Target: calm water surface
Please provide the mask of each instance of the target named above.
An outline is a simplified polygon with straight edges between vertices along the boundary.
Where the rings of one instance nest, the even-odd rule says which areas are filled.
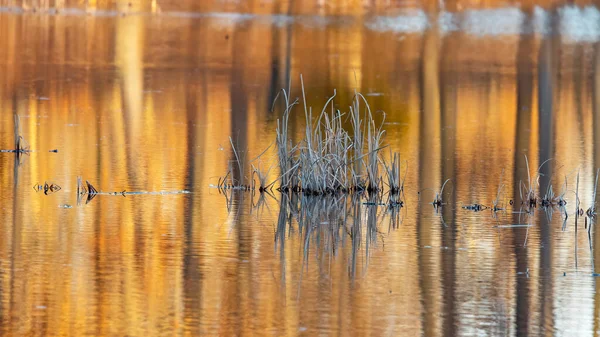
[[[501,11],[452,17],[453,27],[415,20],[248,16],[231,14],[191,16],[113,16],[0,14],[0,149],[13,147],[13,113],[20,114],[22,133],[34,151],[20,162],[5,152],[0,157],[0,330],[3,336],[338,335],[409,336],[593,336],[600,330],[600,293],[594,260],[599,260],[599,231],[586,229],[582,218],[575,227],[575,184],[578,171],[581,208],[592,206],[595,169],[600,166],[599,117],[596,35],[586,33],[586,12],[579,12],[578,27],[566,14],[536,13],[505,22],[498,31],[483,18],[514,17]],[[385,111],[386,143],[408,163],[405,205],[397,214],[356,201],[330,197],[322,199],[235,193],[225,196],[212,187],[224,175],[233,156],[228,137],[237,143],[248,162],[273,143],[280,106],[270,111],[278,90],[292,82],[292,97],[300,96],[299,74],[304,76],[308,103],[318,111],[337,88],[336,106],[346,111],[356,87],[366,95],[373,109]],[[519,213],[519,181],[527,181],[526,154],[534,180],[538,165],[550,158],[538,180],[540,190],[566,194],[568,219],[559,210]],[[103,191],[191,191],[184,195],[98,196],[88,203],[76,201],[77,175]],[[502,202],[516,201],[506,212],[471,212],[460,207],[474,202],[490,206],[502,184]],[[432,207],[433,191],[450,179],[445,197],[449,204],[437,211]],[[294,139],[302,138],[303,114],[299,106],[290,123]],[[60,185],[62,190],[47,196],[31,187],[46,180]],[[263,168],[275,163],[273,147],[262,158]],[[506,227],[525,223],[531,227]]]

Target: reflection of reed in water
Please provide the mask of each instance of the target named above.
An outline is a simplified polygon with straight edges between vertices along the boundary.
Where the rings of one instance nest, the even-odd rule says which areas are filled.
[[[343,195],[326,197],[314,196],[309,196],[297,193],[288,194],[282,193],[275,237],[275,247],[279,249],[283,269],[281,277],[285,277],[285,245],[286,237],[290,237],[292,232],[297,232],[302,240],[303,262],[304,269],[308,267],[310,253],[317,257],[317,263],[322,266],[338,256],[339,252],[350,245],[351,252],[348,269],[352,279],[356,276],[357,270],[361,267],[360,262],[363,257],[363,263],[362,267],[367,268],[371,248],[378,243],[378,237],[383,242],[386,234],[378,228],[384,219],[389,217],[390,228],[396,228],[401,223],[400,216],[401,206],[391,206],[391,202],[383,203],[381,194],[373,194],[367,197],[356,195],[349,196]],[[391,194],[390,198],[399,197]]]

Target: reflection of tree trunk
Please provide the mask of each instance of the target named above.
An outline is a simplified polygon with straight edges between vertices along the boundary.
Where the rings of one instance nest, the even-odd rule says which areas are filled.
[[[203,275],[200,267],[201,263],[199,254],[193,252],[195,237],[195,228],[194,223],[197,223],[196,215],[199,213],[198,208],[202,205],[196,205],[195,198],[191,196],[185,199],[184,210],[185,248],[183,259],[183,274],[185,307],[183,320],[190,323],[185,326],[189,334],[194,336],[201,335],[200,324],[200,320],[203,312],[202,303],[202,297]],[[187,154],[194,154],[197,147],[197,142],[202,141],[202,137],[195,137],[197,128],[196,123],[203,125],[202,120],[205,113],[198,114],[198,111],[205,111],[207,110],[198,108],[198,98],[197,88],[189,84],[185,87],[189,89],[186,95],[187,133]],[[201,161],[203,156],[192,155],[187,158],[187,171],[184,189],[193,191],[196,184],[196,160]],[[203,90],[207,87],[205,82],[202,86]],[[189,121],[197,121],[193,124]]]
[[[106,246],[104,238],[108,236],[103,216],[103,209],[98,205],[95,210],[94,215],[90,218],[94,219],[93,227],[98,239],[94,240],[94,247],[93,256],[94,265],[90,267],[94,272],[94,285],[95,293],[96,309],[95,316],[97,321],[96,326],[96,335],[106,335],[105,325],[100,323],[108,316],[108,307],[107,303],[111,300],[104,296],[111,288],[111,283],[101,275],[105,275],[108,264],[106,254],[102,254],[106,251]],[[104,99],[102,90],[105,89],[98,86],[93,86],[92,90],[95,96],[98,97],[97,104],[98,111],[104,111],[107,100]],[[97,122],[95,126],[96,128],[95,132],[98,136],[106,133],[102,128],[106,128],[106,124]],[[96,165],[94,174],[98,177],[102,177],[101,172],[102,170],[101,165]],[[102,161],[102,155],[100,151],[98,153],[98,162]],[[78,221],[82,221],[81,217]]]
[[[439,164],[439,155],[436,144],[439,138],[440,123],[439,102],[439,38],[437,30],[431,29],[425,33],[423,44],[423,50],[421,59],[422,65],[420,76],[421,87],[420,132],[419,173],[419,190],[439,184],[439,177],[435,173]],[[437,285],[434,276],[436,272],[431,258],[425,256],[429,254],[436,254],[431,250],[419,250],[419,264],[423,331],[425,336],[436,336],[439,326],[437,320],[439,308],[436,299]],[[419,247],[432,246],[433,238],[432,224],[428,221],[421,222],[421,217],[417,217],[417,234]],[[423,200],[419,204],[419,209],[427,206],[427,200]],[[430,210],[425,207],[425,212]],[[424,211],[418,211],[419,215]]]
[[[538,71],[538,86],[539,150],[539,163],[541,164],[554,157],[553,100],[553,85],[555,82],[554,68],[553,42],[551,37],[543,41],[539,52]],[[543,279],[540,286],[540,303],[542,307],[540,309],[540,316],[544,323],[544,331],[553,327],[552,321],[553,319],[552,307],[553,303],[552,296],[552,267],[551,226],[547,223],[547,217],[543,212],[539,212],[540,222],[540,254],[539,277]],[[540,179],[540,194],[544,195],[547,189],[550,185],[553,171],[553,163],[546,163],[540,168],[540,172],[545,178]]]
[[[245,80],[246,59],[248,61],[249,35],[252,30],[237,26],[233,33],[232,68],[230,87],[231,109],[231,127],[230,134],[238,152],[239,158],[243,163],[242,167],[245,167],[248,160],[245,156],[248,143],[248,111],[248,98],[244,88]],[[245,193],[241,191],[233,191],[232,196],[235,205],[232,210],[235,214],[235,231],[237,235],[238,261],[236,267],[236,286],[232,291],[231,297],[233,302],[229,305],[237,304],[229,309],[240,321],[234,323],[236,334],[240,334],[243,326],[240,313],[247,304],[249,297],[244,291],[251,289],[250,279],[246,277],[252,273],[245,269],[250,268],[252,264],[240,262],[250,260],[251,246],[249,245],[251,241],[250,232],[246,227],[246,223],[242,209],[245,205],[244,200]],[[234,166],[233,172],[235,181],[241,181],[246,172],[239,172],[235,156],[232,152],[231,160]]]
[[[15,153],[14,157],[13,176],[13,184],[12,197],[13,201],[12,218],[12,234],[10,247],[11,251],[10,276],[10,291],[9,300],[10,306],[6,310],[8,317],[10,327],[14,327],[13,319],[15,310],[15,300],[20,298],[15,293],[20,287],[15,285],[16,277],[15,273],[17,268],[16,263],[16,257],[20,257],[21,225],[23,222],[19,210],[23,207],[19,204],[20,196],[19,189],[18,189],[20,177],[19,170],[19,158]],[[13,111],[18,114],[20,112],[18,105],[16,91],[13,94]],[[4,303],[6,301],[0,301],[0,303]]]
[[[125,140],[127,150],[122,152],[125,156],[129,181],[133,186],[141,186],[147,178],[147,174],[136,174],[140,166],[146,164],[138,155],[138,149],[142,147],[144,121],[143,104],[143,79],[144,67],[143,63],[144,45],[144,18],[140,16],[118,17],[115,35],[115,60],[118,66],[121,83],[122,106],[123,112],[122,117],[115,113],[114,117],[123,119],[122,127],[113,119],[113,127],[118,128],[115,136]],[[124,272],[115,279],[99,281],[109,290],[117,282],[121,282],[123,289],[127,291],[135,287],[137,277],[131,268],[134,262],[129,256],[125,256],[121,261],[124,265]],[[134,226],[123,226],[123,237],[121,249],[127,251],[137,243],[144,242],[140,223],[136,222]],[[100,257],[98,270],[102,273],[110,269],[110,265]],[[125,310],[130,310],[137,304],[125,297],[124,306]],[[130,325],[125,329],[128,331],[139,322],[139,316],[133,316],[129,321]],[[120,219],[128,224],[131,219],[131,213],[124,213]],[[109,309],[99,317],[109,317],[113,310]],[[104,161],[99,160],[98,170],[101,177],[100,171]],[[103,222],[103,216],[97,216],[98,225]],[[100,199],[97,210],[102,209]],[[105,125],[99,125],[100,129],[108,127]],[[100,323],[100,329],[105,329],[104,325]],[[99,302],[107,299],[98,298]],[[104,155],[100,149],[99,156]],[[107,230],[106,235],[111,232]]]
[[[230,86],[231,110],[231,127],[230,134],[239,156],[242,163],[245,163],[244,156],[247,145],[248,124],[247,108],[248,100],[246,90],[244,90],[245,78],[245,71],[247,55],[247,45],[248,37],[245,29],[237,29],[234,33],[232,66],[232,70]],[[244,172],[239,172],[235,155],[232,150],[231,158],[234,168],[233,167],[234,178],[237,183],[243,180]]]
[[[290,78],[291,50],[292,42],[292,25],[290,24],[285,25],[285,28],[279,28],[276,23],[273,23],[272,28],[273,33],[272,56],[272,70],[270,88],[269,107],[271,106],[276,96],[283,87],[287,91]]]
[[[12,211],[12,223],[8,218],[1,224],[4,231],[5,245],[2,251],[10,252],[9,271],[0,274],[1,286],[7,285],[8,289],[2,289],[3,299],[0,303],[0,322],[3,331],[9,331],[15,322],[16,292],[20,287],[16,284],[16,273],[18,268],[15,264],[18,260],[20,248],[22,219],[18,212],[23,206],[19,204],[20,196],[17,187],[20,181],[18,162],[15,157],[13,165]],[[12,71],[4,72],[0,84],[0,108],[6,113],[10,112],[19,114],[18,97],[15,83],[19,83],[22,66],[20,60],[16,55],[19,49],[17,48],[21,30],[17,29],[19,21],[14,17],[5,17],[0,28],[6,33],[1,35],[5,38],[2,44],[5,61],[12,66]],[[1,172],[10,172],[10,162],[2,161],[0,168]]]
[[[118,17],[116,32],[116,46],[115,55],[116,61],[119,66],[122,83],[122,96],[125,121],[125,138],[129,146],[127,147],[137,154],[137,149],[143,145],[139,143],[142,125],[144,124],[142,103],[143,93],[143,31],[144,33],[143,17],[137,16]],[[127,165],[130,172],[136,172],[135,166],[140,164],[137,155],[126,155],[127,161]]]
[[[281,285],[282,293],[285,293],[286,287],[286,268],[285,251],[285,247],[286,231],[288,223],[288,206],[289,200],[287,194],[281,194],[280,204],[277,225],[277,229],[275,235],[275,249],[279,249],[279,253],[281,273]]]
[[[594,73],[593,82],[592,102],[593,116],[593,122],[594,160],[594,167],[600,167],[600,43],[597,43],[595,47],[595,53],[593,75]]]
[[[449,205],[443,208],[443,217],[449,226],[442,233],[442,246],[450,248],[442,256],[442,273],[444,289],[444,311],[445,315],[443,331],[445,336],[457,336],[455,320],[456,312],[455,303],[456,265],[456,251],[455,247],[456,237],[455,225],[456,199],[456,192],[454,186],[458,185],[455,169],[456,135],[456,110],[457,82],[456,73],[452,71],[453,57],[451,53],[458,49],[449,44],[449,38],[445,38],[442,48],[442,54],[447,68],[443,66],[440,74],[441,82],[440,108],[441,112],[441,150],[442,154],[441,169],[441,181],[452,178],[452,193],[444,195]]]
[[[576,107],[576,117],[578,122],[580,134],[584,134],[584,127],[585,123],[584,118],[584,107],[587,102],[585,93],[587,93],[586,82],[586,72],[584,47],[580,45],[576,45],[574,55],[573,87],[574,89],[574,104]],[[560,88],[556,88],[556,92],[559,93]]]
[[[541,164],[553,157],[554,146],[553,141],[553,104],[552,100],[553,96],[552,89],[553,81],[552,70],[551,40],[544,41],[540,50],[540,56],[538,68],[538,91],[539,145],[539,163]],[[540,181],[540,193],[545,193],[545,189],[543,185],[547,187],[550,182],[551,175],[545,173],[551,173],[552,164],[547,164],[542,166],[541,170],[547,178]]]
[[[529,152],[529,144],[531,124],[533,91],[533,64],[532,56],[534,52],[532,36],[526,35],[521,35],[518,47],[517,62],[517,117],[513,175],[513,198],[516,209],[521,202],[519,190],[521,181],[526,181],[527,177],[525,157]],[[530,297],[528,283],[528,279],[523,277],[517,277],[516,284],[516,333],[520,336],[526,336],[529,332],[529,307]],[[527,250],[522,248],[526,238],[526,231],[516,228],[513,232],[513,244],[517,271],[522,272],[528,270],[528,257]],[[518,223],[522,221],[520,214],[514,214],[513,223]],[[525,23],[525,27],[531,24],[528,18]]]
[[[594,168],[600,167],[600,43],[595,44],[595,55],[593,69],[593,90],[592,94],[593,122],[593,142]],[[600,282],[595,281],[594,309],[594,331],[598,331],[600,328]],[[594,251],[594,261],[600,261],[600,250],[598,245],[600,242],[600,230],[594,230],[594,247],[597,247]],[[597,268],[593,272],[598,273]]]
[[[135,127],[141,126],[143,79],[143,33],[144,29],[143,22],[143,18],[138,16],[127,16],[119,18],[117,23],[116,56],[120,69],[122,79],[124,106],[126,114],[130,117],[129,123]],[[139,135],[136,132],[134,136]]]

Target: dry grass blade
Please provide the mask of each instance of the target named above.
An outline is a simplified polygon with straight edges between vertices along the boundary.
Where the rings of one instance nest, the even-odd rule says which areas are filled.
[[[81,195],[89,193],[88,192],[87,188],[84,185],[82,181],[82,177],[80,176],[78,176],[77,179],[77,195]]]
[[[439,207],[444,205],[445,204],[443,200],[443,192],[447,183],[452,180],[450,179],[446,179],[442,186],[440,190],[436,195],[433,202],[432,203],[435,207]]]
[[[400,194],[403,190],[403,185],[404,181],[401,179],[400,170],[400,156],[398,153],[390,154],[391,160],[391,164],[388,164],[385,160],[381,159],[381,162],[385,171],[387,179],[387,183],[388,189],[390,194]]]
[[[533,184],[531,178],[530,168],[527,155],[525,155],[526,166],[527,170],[528,179],[528,183],[526,188],[525,201],[529,207],[535,207],[537,204],[537,198],[535,194],[535,189]]]
[[[504,170],[504,168],[501,173],[500,180],[497,192],[496,197],[492,204],[492,211],[496,212],[504,209],[502,205],[500,205],[500,200],[501,194],[504,188],[503,180]]]
[[[232,139],[233,138],[229,137],[229,140],[232,147],[232,150],[235,156],[238,168],[239,177],[238,186],[244,186],[244,165],[242,161],[239,156]]]

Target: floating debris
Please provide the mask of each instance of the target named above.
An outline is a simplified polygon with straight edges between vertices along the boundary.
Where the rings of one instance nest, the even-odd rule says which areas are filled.
[[[58,153],[58,149],[51,149],[53,150],[49,150],[49,152],[54,153]]]
[[[466,205],[462,206],[463,209],[472,211],[477,212],[490,208],[484,205],[475,203],[476,204]]]
[[[98,194],[98,190],[92,185],[91,184],[90,182],[86,180],[87,189],[87,193],[90,194]]]
[[[396,201],[392,200],[388,202],[387,206],[389,206],[391,208],[398,207],[402,207],[404,206],[404,202],[402,201]]]
[[[97,194],[97,190],[87,181],[86,180],[87,187],[82,183],[82,179],[79,175],[77,178],[77,203],[80,204],[83,199],[84,196],[87,196],[86,200],[86,204],[90,202]]]
[[[57,207],[65,209],[69,209],[73,208],[73,206],[68,204],[62,204],[64,205],[60,205]]]
[[[189,194],[190,192],[186,190],[166,191],[131,191],[129,192],[125,190],[121,191],[109,192],[105,192],[97,190],[90,182],[86,180],[84,185],[81,176],[77,176],[77,201],[79,205],[83,201],[84,195],[86,198],[86,204],[99,195],[104,195],[121,196],[125,197],[128,195],[164,195],[185,194]]]
[[[370,202],[362,202],[362,205],[369,206],[386,206],[386,204],[381,202],[374,202],[368,201]]]
[[[51,194],[57,192],[61,190],[60,186],[52,182],[44,182],[44,184],[36,184],[32,187],[36,192],[40,192],[43,191],[45,195]]]
[[[494,228],[525,228],[532,227],[532,225],[530,224],[513,224],[509,225],[498,225],[492,227]]]

